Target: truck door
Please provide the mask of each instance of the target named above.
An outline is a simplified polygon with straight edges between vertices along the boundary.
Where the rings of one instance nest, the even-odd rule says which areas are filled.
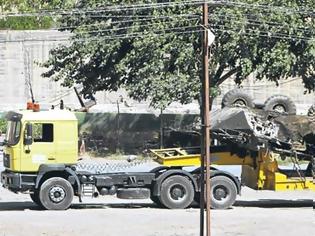
[[[56,162],[55,152],[54,131],[54,123],[43,123],[37,122],[32,123],[33,131],[33,142],[30,146],[25,146],[24,154],[21,161],[21,170],[25,172],[26,171],[37,171],[40,164],[51,164]]]

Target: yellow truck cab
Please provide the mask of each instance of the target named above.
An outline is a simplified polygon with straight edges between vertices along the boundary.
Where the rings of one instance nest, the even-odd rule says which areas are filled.
[[[59,110],[61,111],[47,111],[35,112],[31,111],[15,112],[9,112],[6,117],[8,121],[8,127],[6,135],[6,146],[4,152],[4,167],[12,172],[21,173],[36,172],[41,164],[53,164],[57,163],[72,164],[77,163],[78,151],[78,135],[77,120],[74,114],[68,111]]]

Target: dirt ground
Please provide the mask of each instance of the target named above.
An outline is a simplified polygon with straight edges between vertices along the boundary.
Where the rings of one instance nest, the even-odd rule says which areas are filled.
[[[199,208],[195,207],[183,210],[175,210],[161,209],[149,200],[123,200],[108,196],[95,199],[84,198],[84,203],[75,202],[68,211],[48,211],[40,210],[31,200],[28,195],[12,193],[0,186],[0,236],[22,236],[26,235],[39,236],[55,236],[66,235],[77,236],[81,235],[96,236],[102,235],[111,236],[121,235],[136,236],[199,236]],[[267,235],[280,236],[296,236],[313,235],[315,230],[315,212],[313,208],[313,199],[315,199],[315,193],[308,191],[290,192],[254,191],[244,187],[242,194],[232,209],[211,211],[212,236],[227,236],[231,235],[248,236],[263,236]]]

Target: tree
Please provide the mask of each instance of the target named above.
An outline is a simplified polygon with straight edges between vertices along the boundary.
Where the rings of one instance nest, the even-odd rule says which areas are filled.
[[[51,28],[54,24],[54,20],[51,16],[47,15],[39,16],[15,16],[13,15],[9,17],[3,17],[1,14],[12,13],[24,12],[24,13],[28,12],[29,13],[40,10],[43,11],[51,10],[62,9],[73,7],[74,0],[9,0],[11,1],[5,0],[0,0],[0,31],[4,29],[19,30],[44,29]]]
[[[76,9],[61,19],[60,25],[63,30],[68,29],[73,33],[70,45],[59,46],[51,51],[49,60],[43,64],[49,70],[42,75],[61,81],[63,86],[71,87],[76,84],[83,84],[82,94],[89,95],[101,90],[115,91],[119,88],[125,88],[131,97],[137,100],[149,100],[154,107],[164,108],[173,101],[187,103],[199,98],[201,69],[201,33],[202,29],[200,25],[201,7],[194,2],[157,0],[141,1],[123,0],[118,6],[116,0],[82,0],[77,3]],[[312,92],[315,88],[314,71],[315,52],[314,29],[314,14],[312,10],[312,0],[244,0],[237,2],[219,2],[211,5],[210,18],[211,28],[217,38],[211,49],[210,71],[211,85],[214,91],[227,79],[233,77],[239,85],[250,73],[255,73],[257,79],[266,78],[277,83],[278,79],[292,77],[301,77],[307,89]]]

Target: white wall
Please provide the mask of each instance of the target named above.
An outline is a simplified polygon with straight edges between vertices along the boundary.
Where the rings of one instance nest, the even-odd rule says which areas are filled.
[[[0,31],[0,110],[20,109],[25,107],[26,101],[30,99],[29,90],[26,81],[30,78],[33,85],[33,90],[35,97],[43,106],[50,107],[50,104],[57,104],[62,97],[67,106],[74,108],[78,108],[79,104],[75,95],[72,89],[64,88],[57,83],[49,80],[40,76],[44,69],[39,67],[35,62],[43,62],[48,59],[49,54],[49,50],[61,43],[65,43],[70,34],[49,30],[41,30],[39,31]],[[304,112],[309,106],[315,102],[315,98],[314,94],[303,95],[304,89],[300,80],[289,80],[280,82],[281,86],[277,87],[272,83],[265,81],[255,81],[253,76],[243,83],[243,88],[247,90],[257,101],[263,103],[266,98],[274,94],[282,94],[290,96],[297,104],[299,113]],[[118,93],[113,93],[103,92],[97,94],[97,99],[98,105],[91,110],[113,112],[117,112],[117,102],[122,95],[126,101],[119,104],[121,112],[136,112],[140,113],[147,112],[153,112],[159,115],[159,112],[149,108],[147,103],[138,103],[127,98],[127,95],[123,90]],[[184,106],[175,103],[164,113],[198,113],[198,104],[196,103]],[[223,94],[235,87],[233,80],[228,80],[221,86],[222,94],[214,102],[215,106],[219,107],[221,100]]]

